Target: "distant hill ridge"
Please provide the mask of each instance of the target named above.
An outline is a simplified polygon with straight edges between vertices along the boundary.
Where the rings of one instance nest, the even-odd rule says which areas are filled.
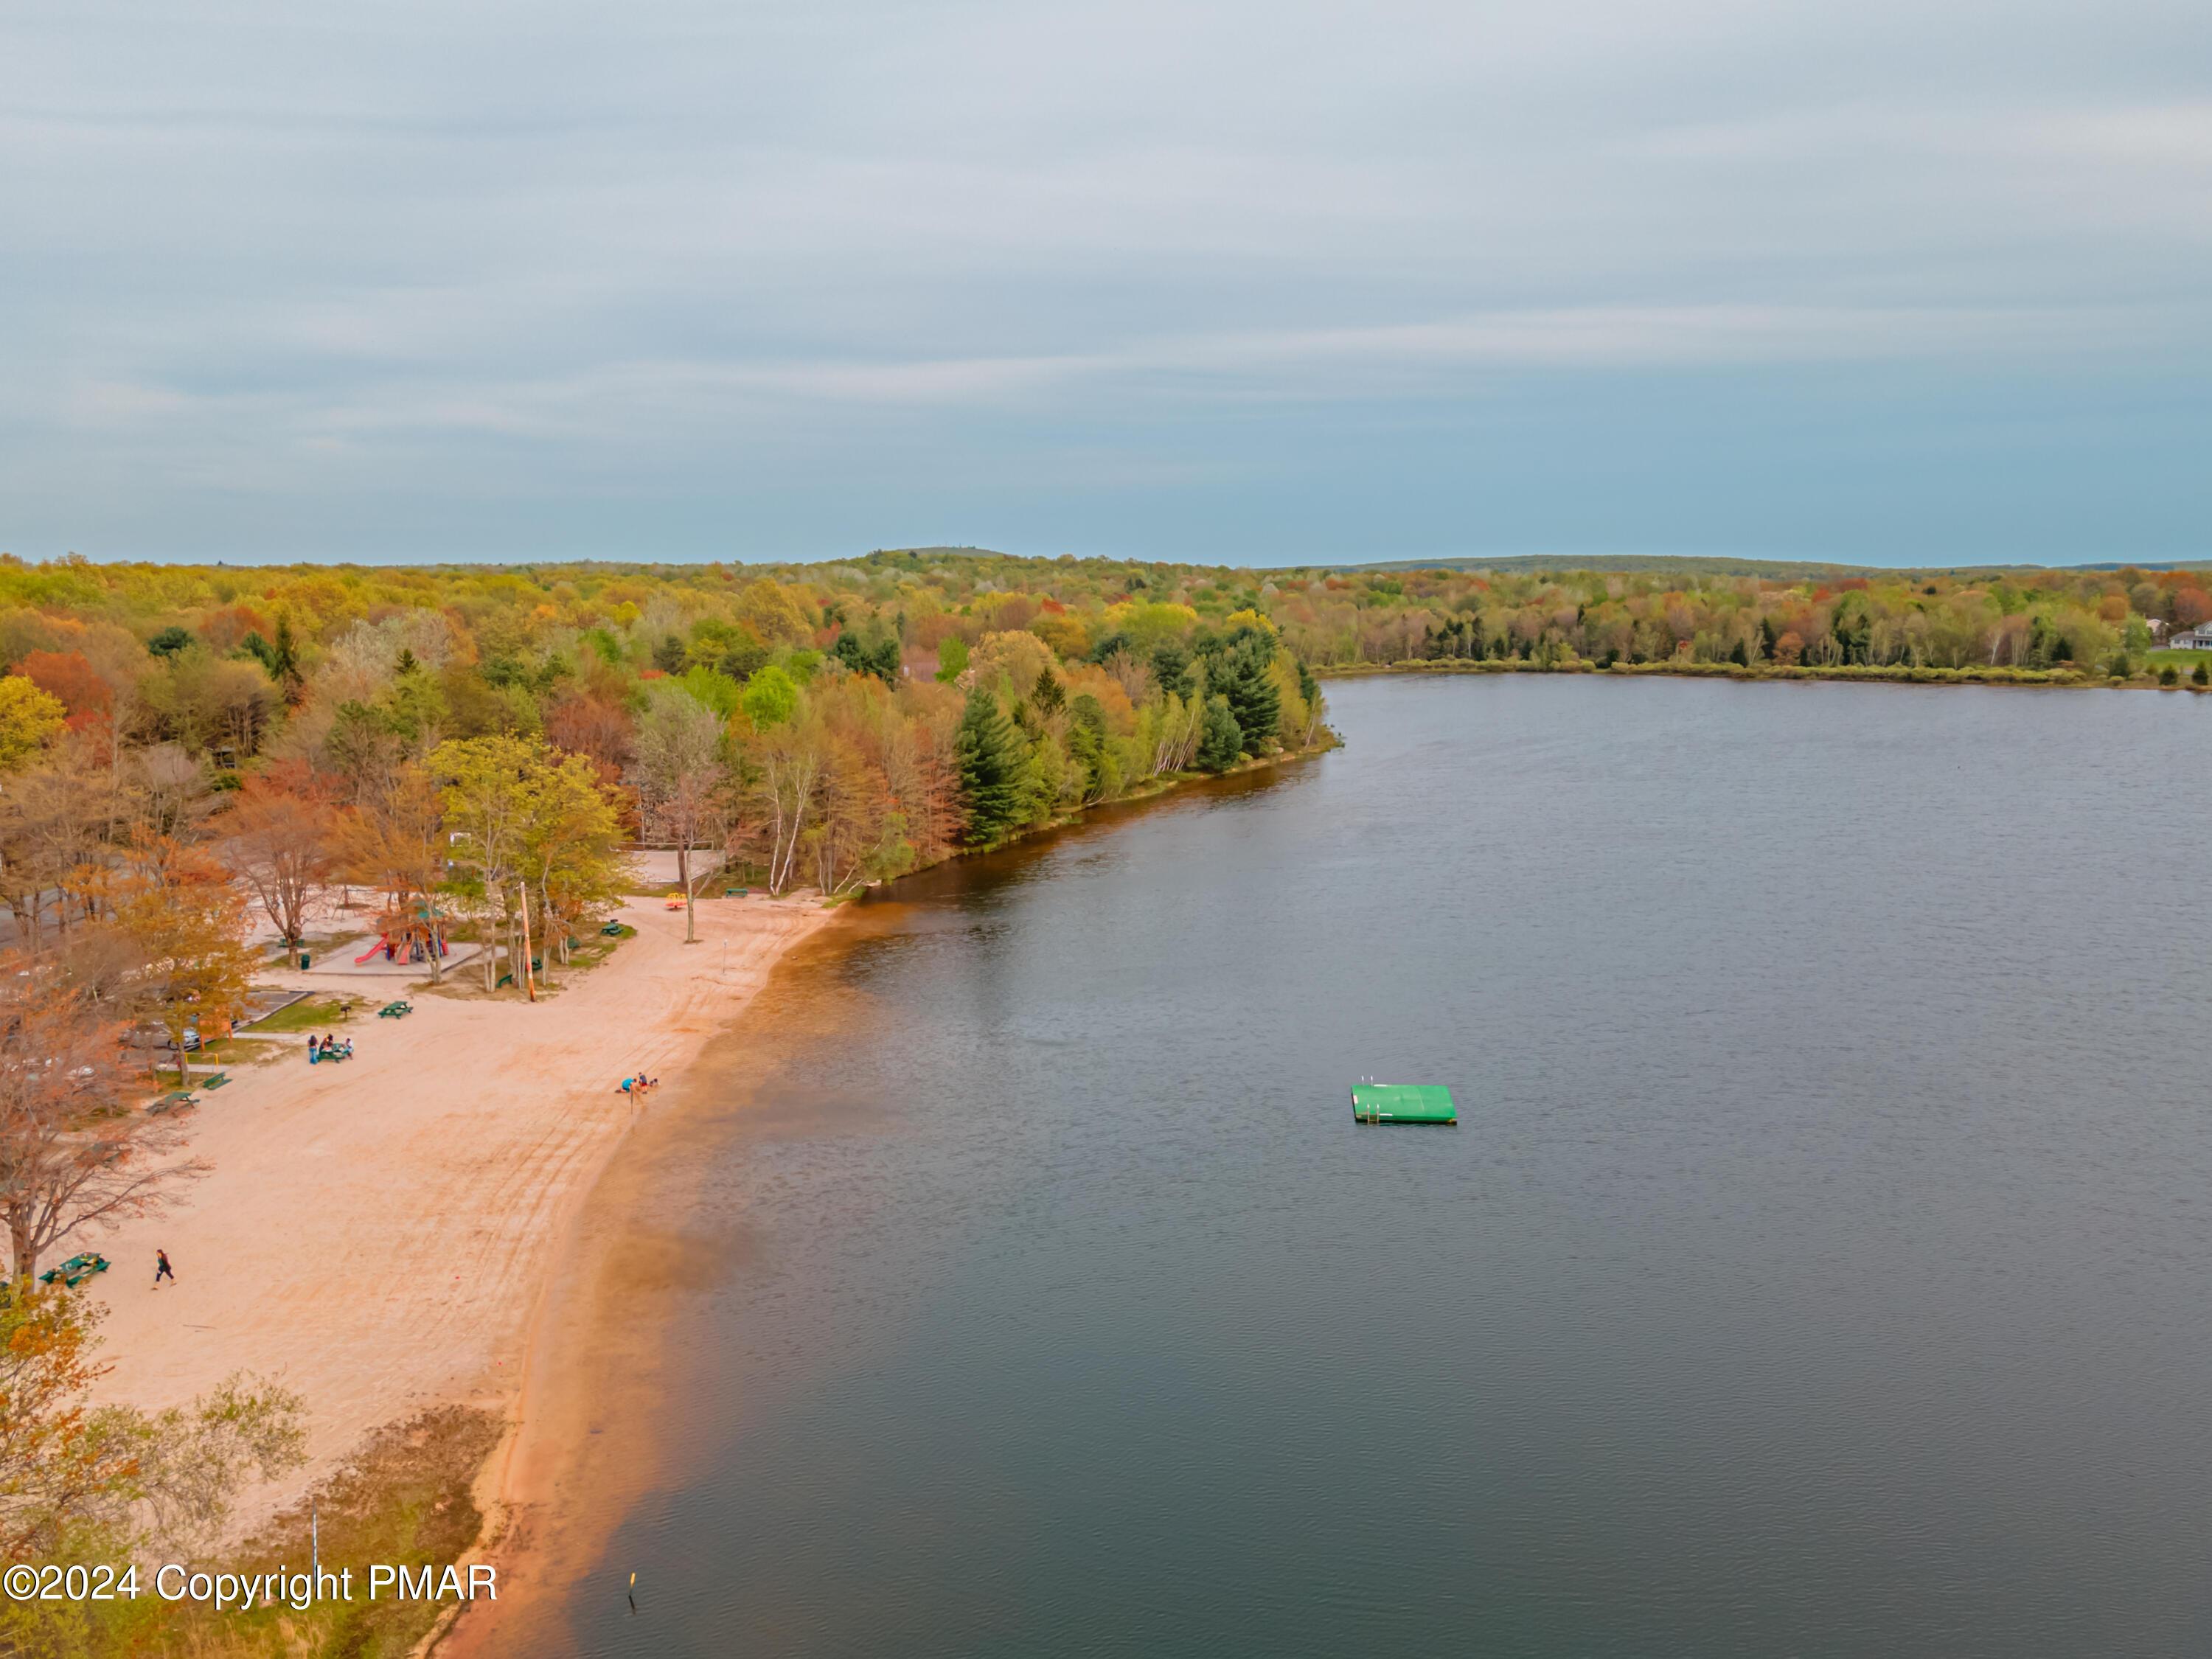
[[[1346,574],[1446,570],[1507,574],[1582,571],[1632,573],[1656,572],[1710,576],[1740,576],[1790,580],[1861,576],[1899,579],[1941,576],[1971,580],[2041,572],[2113,572],[2125,568],[2148,570],[2212,570],[2212,559],[2112,561],[2051,566],[2024,562],[2008,564],[1885,566],[1855,564],[1845,562],[1765,560],[1735,556],[1652,554],[1649,555],[1570,555],[1465,556],[1368,562],[1327,562],[1282,566],[1209,565],[1197,561],[1091,556],[1111,562],[1246,570]],[[957,556],[1014,560],[1052,556],[1018,555],[969,545],[878,549],[869,557],[888,558]]]

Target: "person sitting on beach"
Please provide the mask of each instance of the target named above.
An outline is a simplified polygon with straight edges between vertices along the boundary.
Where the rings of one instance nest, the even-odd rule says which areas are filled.
[[[344,1040],[340,1052],[343,1058],[350,1059],[353,1055],[353,1040],[349,1036]]]

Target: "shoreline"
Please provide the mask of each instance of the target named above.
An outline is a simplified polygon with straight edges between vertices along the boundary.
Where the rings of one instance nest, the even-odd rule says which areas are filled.
[[[535,1006],[514,994],[448,994],[410,982],[416,1012],[401,1021],[351,1020],[357,1058],[338,1066],[301,1064],[305,1037],[283,1039],[270,1063],[233,1066],[229,1088],[204,1097],[191,1124],[192,1151],[216,1166],[160,1218],[131,1219],[98,1242],[121,1269],[94,1282],[107,1314],[102,1355],[115,1364],[98,1393],[153,1409],[188,1400],[240,1369],[272,1377],[302,1396],[309,1439],[305,1468],[242,1495],[241,1531],[301,1496],[384,1427],[443,1404],[489,1410],[511,1426],[548,1304],[551,1263],[563,1253],[576,1214],[636,1130],[664,1115],[662,1100],[638,1103],[614,1085],[642,1066],[680,1091],[699,1051],[759,994],[779,961],[838,919],[811,896],[701,901],[697,945],[683,944],[684,919],[650,900],[630,899],[618,914],[637,933],[595,968],[571,970]],[[178,1262],[179,1283],[156,1291],[136,1270],[160,1245]],[[264,981],[329,994],[358,988],[310,975],[267,973]]]
[[[701,1048],[696,1077],[625,1141],[577,1211],[544,1296],[541,1332],[533,1342],[514,1419],[479,1475],[475,1495],[487,1522],[474,1557],[495,1563],[501,1577],[499,1602],[453,1607],[414,1651],[453,1659],[522,1653],[552,1656],[574,1650],[564,1622],[569,1589],[605,1549],[625,1516],[681,1462],[684,1449],[668,1439],[655,1407],[703,1357],[684,1352],[685,1304],[715,1290],[750,1256],[747,1221],[714,1203],[707,1188],[716,1163],[703,1148],[753,1127],[759,1087],[776,1073],[797,1036],[815,1036],[837,1024],[813,977],[872,930],[866,908],[841,911],[848,925],[814,933],[780,960],[769,984]],[[896,912],[887,906],[874,922],[890,926]]]
[[[1547,665],[1522,659],[1406,659],[1392,663],[1314,665],[1315,677],[1324,681],[1395,676],[1577,675],[1623,678],[1722,678],[1740,681],[1818,681],[1918,685],[1964,685],[2077,690],[2131,690],[2206,695],[2212,688],[2197,686],[2185,680],[2169,686],[2144,673],[2124,680],[2075,669],[2042,670],[1992,666],[1953,669],[1900,665],[1798,665],[1666,662],[1603,665],[1583,659]]]
[[[1034,851],[1064,835],[1109,832],[1122,810],[1161,807],[1199,787],[1250,779],[1339,747],[1334,739],[1248,762],[1218,775],[1180,773],[1153,787],[1073,811],[989,847],[967,849],[837,905],[846,926],[811,934],[779,958],[761,993],[732,1012],[696,1056],[707,1061],[727,1052],[732,1064],[705,1066],[622,1144],[572,1218],[556,1269],[549,1273],[541,1316],[544,1335],[532,1343],[518,1410],[475,1486],[486,1528],[472,1558],[495,1562],[501,1576],[500,1602],[453,1609],[414,1650],[438,1659],[500,1659],[514,1653],[555,1656],[574,1650],[562,1620],[568,1587],[598,1559],[633,1505],[662,1482],[684,1450],[664,1438],[649,1405],[665,1396],[685,1364],[678,1298],[710,1292],[747,1255],[745,1224],[697,1200],[712,1160],[699,1158],[699,1141],[732,1118],[747,1117],[796,1036],[822,1035],[839,1018],[810,975],[866,938],[897,928],[911,905],[927,902],[929,876],[974,859]]]

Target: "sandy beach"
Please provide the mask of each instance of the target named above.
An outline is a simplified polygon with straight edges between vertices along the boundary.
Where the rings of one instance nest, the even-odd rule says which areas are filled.
[[[191,1119],[192,1151],[215,1165],[164,1217],[134,1221],[89,1243],[117,1264],[102,1279],[108,1395],[153,1408],[185,1401],[241,1368],[279,1378],[307,1402],[310,1465],[247,1504],[263,1513],[331,1468],[375,1428],[439,1403],[514,1408],[551,1265],[562,1258],[567,1228],[625,1133],[661,1101],[635,1102],[616,1085],[641,1065],[673,1091],[702,1043],[754,998],[786,952],[834,919],[813,900],[702,900],[696,945],[684,945],[684,918],[652,900],[631,902],[620,916],[639,930],[597,969],[574,973],[540,1003],[416,993],[411,1017],[386,1021],[357,1012],[346,1026],[356,1054],[347,1064],[308,1066],[301,1036],[275,1065],[240,1066]],[[267,982],[405,996],[399,981],[368,987],[274,973]],[[153,1288],[155,1248],[174,1262],[177,1284]]]

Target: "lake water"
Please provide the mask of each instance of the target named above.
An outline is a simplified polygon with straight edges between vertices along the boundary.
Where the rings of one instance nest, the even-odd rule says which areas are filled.
[[[671,1387],[654,1419],[677,1473],[629,1509],[562,1610],[581,1652],[629,1656],[2173,1654],[2212,1649],[2212,1118],[2207,1053],[2212,700],[2169,695],[1524,678],[1344,682],[1329,691],[1345,750],[917,878],[786,983],[723,1053],[776,1055],[770,1082],[701,1116],[686,1212],[726,1271],[650,1314],[679,1322]],[[1363,1075],[1453,1086],[1458,1130],[1356,1127],[1346,1087]]]

